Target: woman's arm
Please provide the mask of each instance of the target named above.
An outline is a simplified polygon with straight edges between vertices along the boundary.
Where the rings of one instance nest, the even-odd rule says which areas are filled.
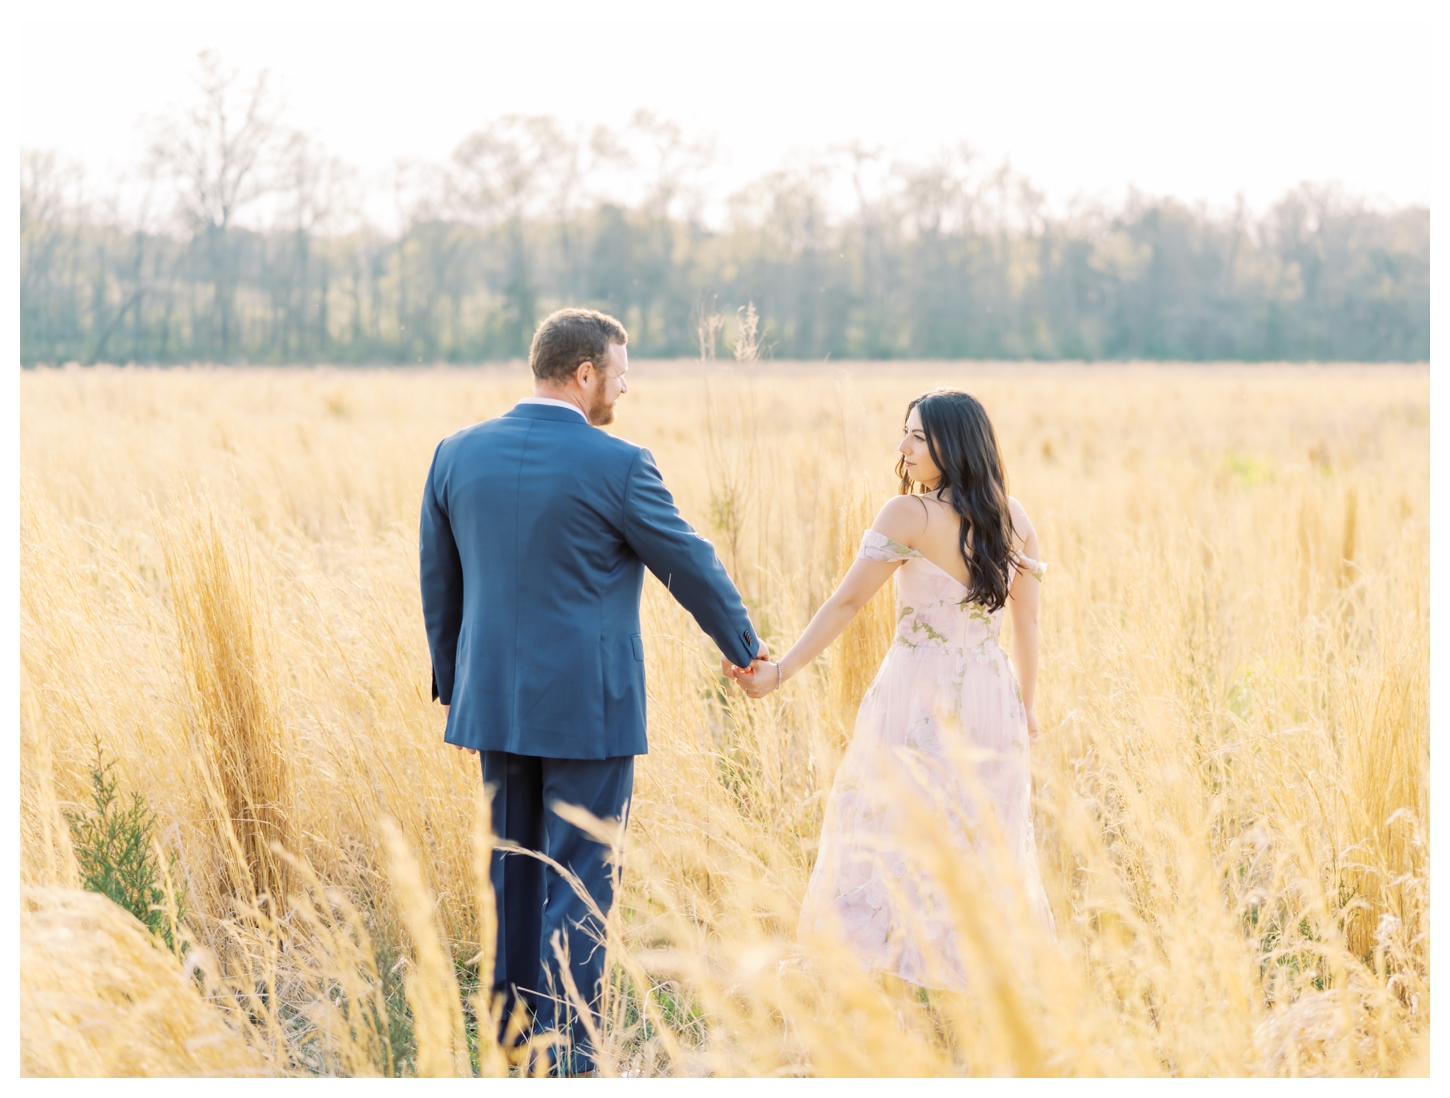
[[[887,562],[857,558],[832,596],[820,607],[803,633],[777,665],[757,660],[749,671],[733,675],[749,696],[760,699],[810,663],[836,639],[860,610],[900,565],[900,561]],[[926,527],[925,512],[921,502],[905,495],[889,500],[870,528],[910,548]]]
[[[1037,739],[1038,729],[1033,707],[1039,655],[1039,637],[1038,614],[1041,584],[1037,577],[1024,570],[1018,570],[1013,581],[1008,601],[1012,620],[1012,660],[1026,713],[1030,739]],[[1018,551],[1024,556],[1040,561],[1040,549],[1036,533],[1022,506],[1014,498],[1010,502],[1014,528],[1021,541]]]

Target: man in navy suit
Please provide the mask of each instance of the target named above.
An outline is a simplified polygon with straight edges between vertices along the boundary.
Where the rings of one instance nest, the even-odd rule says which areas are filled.
[[[646,753],[646,698],[639,602],[646,566],[711,636],[727,662],[743,669],[765,653],[739,595],[711,546],[682,519],[649,451],[597,429],[613,421],[615,403],[627,390],[627,331],[613,318],[591,310],[563,309],[542,321],[529,350],[536,394],[503,415],[460,431],[439,443],[423,491],[420,537],[422,603],[433,665],[434,695],[447,709],[446,743],[482,755],[483,780],[491,792],[493,827],[500,839],[545,855],[577,877],[601,912],[613,905],[613,883],[607,849],[552,810],[556,804],[580,806],[599,818],[624,821],[632,789],[634,755]],[[596,1010],[603,982],[602,924],[564,878],[537,857],[496,851],[491,869],[499,916],[494,988],[506,996],[505,1018],[521,1005],[539,1032],[555,1030],[566,1040],[554,1067],[562,1075],[594,1070],[585,1027],[571,1008],[555,950],[564,951],[578,996]]]

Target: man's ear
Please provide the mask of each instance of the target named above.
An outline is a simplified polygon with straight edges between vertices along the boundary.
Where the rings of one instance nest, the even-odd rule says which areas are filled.
[[[588,373],[585,371],[591,371],[596,370],[591,360],[584,360],[576,369],[574,376],[575,381],[582,388],[586,387]]]

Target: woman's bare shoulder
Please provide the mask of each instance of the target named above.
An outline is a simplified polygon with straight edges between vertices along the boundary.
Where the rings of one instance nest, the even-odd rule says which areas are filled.
[[[927,513],[921,496],[899,495],[890,499],[880,510],[871,528],[900,543],[911,547],[927,526]]]

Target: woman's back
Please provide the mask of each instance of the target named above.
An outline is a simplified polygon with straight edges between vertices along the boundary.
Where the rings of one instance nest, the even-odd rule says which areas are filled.
[[[901,503],[892,502],[898,507],[910,501],[910,516],[919,525],[911,537],[904,539],[924,558],[964,586],[970,583],[967,564],[962,554],[960,535],[961,521],[959,513],[952,507],[949,494],[944,498],[932,493],[901,498]],[[1035,556],[1020,533],[1015,531],[1012,548],[1020,554]],[[1014,525],[1018,527],[1018,518],[1022,507],[1015,499],[1009,498]]]

